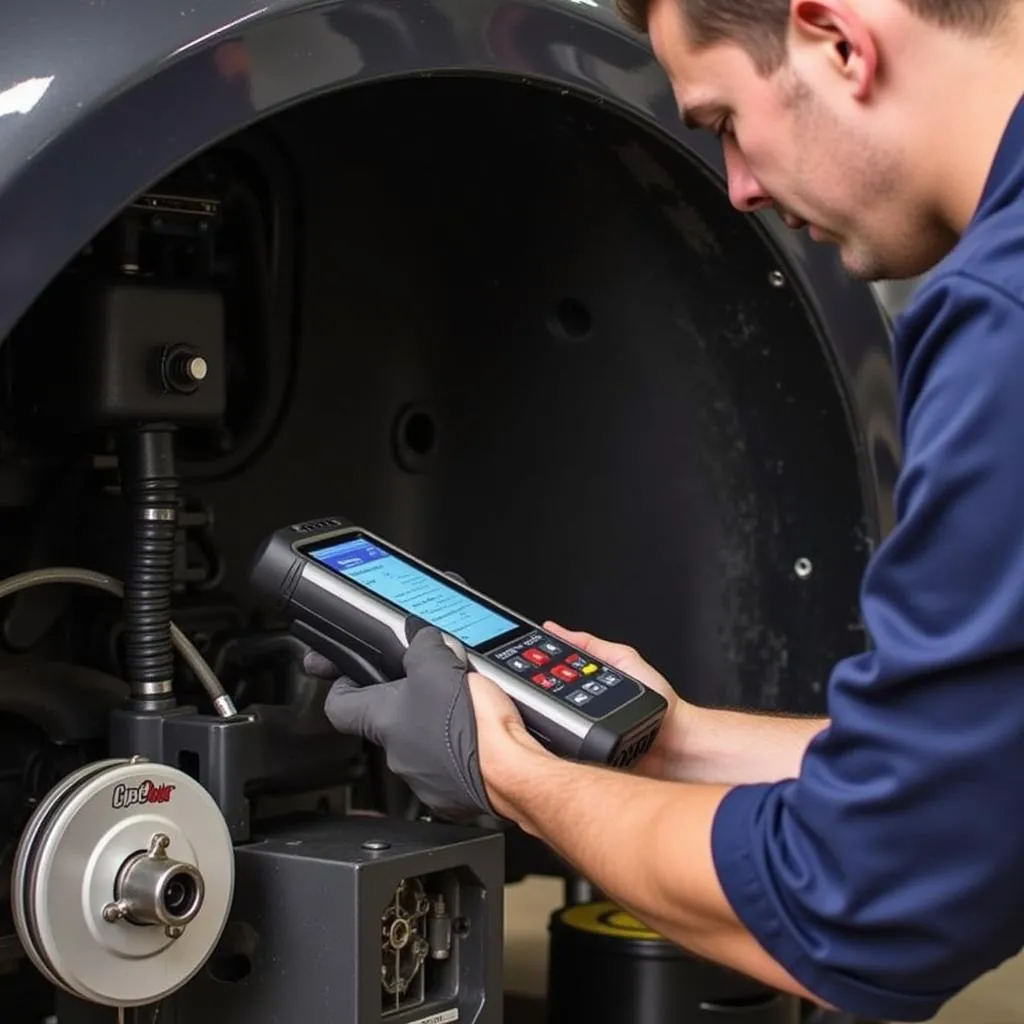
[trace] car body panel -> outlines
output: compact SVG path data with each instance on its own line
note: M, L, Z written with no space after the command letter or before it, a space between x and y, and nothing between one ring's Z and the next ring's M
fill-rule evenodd
M156 0L141 6L129 0L9 0L0 16L0 335L4 337L65 263L134 196L202 149L275 112L326 92L398 77L445 74L506 76L586 95L670 139L685 157L721 180L723 164L716 139L681 125L667 81L642 37L625 27L607 0L366 0L342 3L283 0L262 4L247 0ZM778 255L781 286L795 287L824 337L860 443L869 528L875 541L888 531L899 446L894 428L887 318L870 287L847 277L834 252L786 229L771 215L759 215L766 242Z

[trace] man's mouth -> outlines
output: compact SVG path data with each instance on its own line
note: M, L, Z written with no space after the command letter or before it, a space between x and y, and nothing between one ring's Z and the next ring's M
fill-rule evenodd
M796 231L807 228L810 238L816 242L823 242L832 241L834 237L823 228L788 211L780 211L780 217L788 227Z
M794 230L800 230L805 227L809 226L809 222L788 211L782 210L780 213L781 218L788 227Z

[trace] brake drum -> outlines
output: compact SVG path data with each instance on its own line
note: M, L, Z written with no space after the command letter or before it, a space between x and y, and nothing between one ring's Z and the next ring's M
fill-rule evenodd
M12 876L12 907L19 940L38 970L55 985L87 1002L126 1008L158 1001L181 987L207 962L229 918L234 886L234 855L228 828L214 800L200 784L176 768L135 758L108 760L89 764L60 781L37 807L19 843Z

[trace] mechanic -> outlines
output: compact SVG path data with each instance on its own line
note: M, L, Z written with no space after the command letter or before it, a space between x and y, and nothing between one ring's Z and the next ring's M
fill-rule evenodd
M629 773L555 759L530 737L504 693L460 664L432 629L418 633L406 657L407 679L363 690L338 680L325 708L336 727L383 745L390 765L430 807L459 821L494 813L542 840L608 896L668 938L694 952L828 1007L884 1020L928 1020L956 992L1021 949L1024 939L1024 107L1024 5L1016 0L620 0L625 14L649 36L686 121L721 136L731 201L742 212L775 208L789 226L837 248L846 270L862 280L926 277L893 332L903 461L895 495L896 525L871 558L862 587L862 611L872 648L835 664L828 683L828 719L812 720L703 709L686 702L632 649L548 624L552 630L671 696L670 719L639 770ZM309 671L331 671L313 655Z

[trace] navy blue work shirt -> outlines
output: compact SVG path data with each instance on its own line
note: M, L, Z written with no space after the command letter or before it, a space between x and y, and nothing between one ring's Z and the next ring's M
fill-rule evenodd
M711 845L721 884L736 914L772 956L808 989L838 1008L867 1017L905 1021L926 1020L964 986L1017 953L1024 943L1024 99L1006 128L978 209L959 244L929 276L895 326L894 339L903 459L896 491L896 525L868 562L860 604L872 649L836 664L828 684L829 727L811 743L798 778L768 785L744 785L729 792L715 819Z

